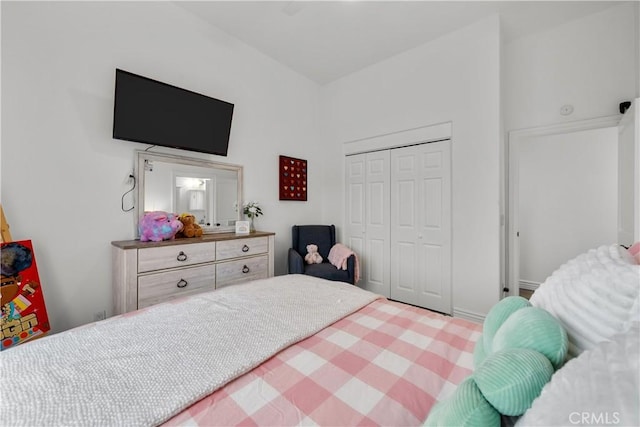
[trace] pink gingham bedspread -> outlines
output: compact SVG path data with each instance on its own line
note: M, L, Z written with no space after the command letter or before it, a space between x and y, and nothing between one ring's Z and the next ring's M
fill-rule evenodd
M447 397L464 378L472 372L474 344L481 334L481 325L386 300L377 300L310 337L284 350L248 373L238 378L169 420L165 425L218 426L254 425L265 426L311 425L334 426L378 425L402 426L422 425L434 403Z

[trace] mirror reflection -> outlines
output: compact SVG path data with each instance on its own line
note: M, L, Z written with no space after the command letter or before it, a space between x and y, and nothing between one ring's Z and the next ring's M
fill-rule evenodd
M240 166L170 155L145 152L138 152L138 176L140 180L138 190L140 203L139 216L148 211L162 211L173 212L177 214L188 213L192 214L205 233L233 231L236 223L242 216L237 203L242 200L242 167Z

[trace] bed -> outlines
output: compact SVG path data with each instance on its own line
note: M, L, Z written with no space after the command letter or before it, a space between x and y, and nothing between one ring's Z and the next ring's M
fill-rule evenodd
M482 326L391 301L351 285L303 275L287 275L252 282L153 306L44 338L2 353L2 384L13 384L0 402L4 422L8 425L147 425L288 425L307 424L330 425L420 425L435 402L453 390L473 369L472 349Z
M0 406L3 425L187 425L191 426L230 425L421 425L430 419L431 410L451 398L474 372L474 352L483 333L482 325L394 302L350 285L301 275L288 275L243 284L158 305L57 334L0 353L3 390ZM532 302L555 315L567 330L573 353L565 366L559 368L522 418L502 418L506 422L530 425L604 424L638 425L638 371L638 289L640 285L640 265L620 247L613 245L592 251L562 266L541 286ZM614 310L614 314L587 314L602 323L592 335L570 322L585 317L564 314L558 295L581 286L591 302L613 300L613 304L573 304L580 311ZM581 377L583 382L579 393L571 387ZM585 280L592 272L597 278Z

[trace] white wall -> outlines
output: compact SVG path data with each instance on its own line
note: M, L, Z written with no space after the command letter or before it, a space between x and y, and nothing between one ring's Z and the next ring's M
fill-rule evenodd
M334 147L329 151L323 180L332 190L325 192L324 215L325 221L343 225L344 187L344 157L340 157L345 142L448 121L453 121L452 157L453 265L453 311L484 315L498 299L500 290L499 191L499 109L500 45L498 17L493 17L350 75L324 87L323 119L325 124L323 138Z
M285 273L291 223L320 222L322 206L322 185L318 129L318 85L208 25L169 2L2 2L2 202L15 240L32 238L53 331L60 331L93 320L94 313L106 310L110 315L112 303L110 260L110 241L134 238L134 212L121 212L121 195L130 188L126 182L134 167L134 151L146 145L111 139L115 67L118 67L235 103L234 119L228 157L188 154L197 157L244 165L245 198L262 202L265 214L257 220L257 228L276 232L276 274ZM309 202L278 202L278 154L309 159ZM178 150L155 148L170 153Z
M637 56L640 42L636 22L638 3L631 2L624 5L613 7L546 31L521 38L506 44L504 54L504 110L506 131L613 115L618 114L619 102L632 100L638 96L638 76L640 72ZM568 116L560 115L560 108L567 103L574 107L574 113Z
M500 46L498 25L488 20L348 76L323 88L324 101L322 139L335 143L339 150L344 142L449 120L453 120L454 264L454 311L484 314L498 297L500 278L499 252L500 242L499 212L505 209L500 196L504 190L504 144L507 131L617 114L619 102L636 97L640 86L640 42L637 37L640 8L637 3L627 3ZM324 217L327 221L343 224L343 160L330 150L330 157L325 163L325 182L335 190L325 192ZM571 103L575 112L569 116L559 115L560 106Z
M618 127L610 127L557 135L537 136L523 139L519 145L519 182L518 195L519 205L520 279L535 284L540 284L563 263L590 249L615 242L617 238L617 163Z
M618 103L636 98L640 87L640 42L638 26L640 3L630 2L567 23L551 29L515 40L505 44L503 58L503 91L505 132L522 129L532 129L558 124L615 115L619 113ZM580 171L575 162L565 162L566 177L576 176ZM574 112L566 116L560 114L560 108L566 104L573 106ZM566 257L566 253L554 253L555 260ZM615 217L610 225L617 223ZM611 244L617 239L613 235ZM543 273L535 273L536 278Z

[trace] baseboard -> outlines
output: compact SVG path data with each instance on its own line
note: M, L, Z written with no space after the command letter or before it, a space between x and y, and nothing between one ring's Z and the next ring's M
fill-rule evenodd
M528 290L533 291L537 290L541 283L532 281L524 280L520 280L519 283L519 288Z
M481 314L454 307L453 310L453 317L461 318L476 323L483 324L486 315Z

